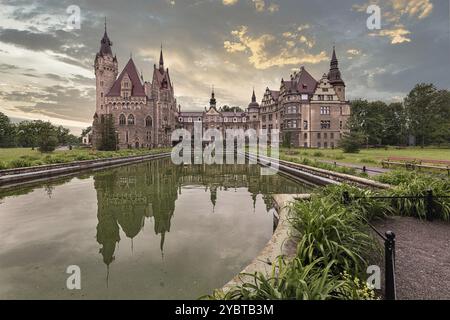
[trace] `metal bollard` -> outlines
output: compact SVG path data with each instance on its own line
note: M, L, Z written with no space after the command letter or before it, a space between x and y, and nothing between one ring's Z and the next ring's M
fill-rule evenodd
M385 246L385 300L396 300L396 295L395 272L395 235L392 231L388 231L384 234L386 235Z

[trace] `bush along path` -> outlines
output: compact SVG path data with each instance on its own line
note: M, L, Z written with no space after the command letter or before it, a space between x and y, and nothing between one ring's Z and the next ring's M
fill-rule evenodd
M418 218L423 220L426 216L426 205L423 199L413 201L407 198L397 199L388 199L381 201L378 197L385 197L403 195L425 195L429 188L433 188L435 195L450 195L450 182L418 174L393 171L379 177L379 181L394 184L391 189L380 191L363 190L349 185L329 186L316 192L309 201L297 201L292 203L290 221L293 231L293 236L297 242L296 256L292 259L281 257L274 261L271 274L247 274L249 280L226 291L218 290L203 298L210 299L252 300L257 299L307 299L316 300L339 299L377 299L381 297L381 292L375 292L366 285L367 274L366 270L369 265L378 264L382 261L382 251L379 241L369 227L369 222L384 220L387 216L409 216ZM448 222L450 215L450 198L434 198L435 218ZM342 201L345 192L351 201ZM414 274L403 275L414 280ZM412 254L420 255L420 251ZM419 284L426 287L427 283Z

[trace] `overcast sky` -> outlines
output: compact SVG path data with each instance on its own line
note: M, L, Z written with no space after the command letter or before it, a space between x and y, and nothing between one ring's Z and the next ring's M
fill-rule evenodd
M165 62L175 86L175 93L183 110L201 110L208 104L211 86L215 85L218 104L248 106L254 86L259 101L266 86L278 91L281 78L288 79L291 73L304 65L317 80L328 70L332 48L335 44L342 74L347 86L348 98L380 99L387 101L400 100L417 82L432 82L439 88L450 88L450 37L449 0L314 0L127 0L82 1L70 0L11 1L0 0L0 111L14 118L44 119L73 128L89 126L95 107L94 98L95 84L92 64L103 34L105 15L107 19L108 32L119 61L120 72L131 55L147 81L151 79L153 65L159 57L161 42L164 48ZM366 12L368 4L378 4L381 8L382 30L369 30L365 23L369 16ZM78 5L81 11L81 29L72 31L66 26L69 15L66 11L70 5Z

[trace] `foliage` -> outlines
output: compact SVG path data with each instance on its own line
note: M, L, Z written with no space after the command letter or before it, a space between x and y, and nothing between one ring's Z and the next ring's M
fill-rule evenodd
M38 133L37 139L39 148L39 151L44 152L53 152L56 148L58 144L58 133L57 128L56 130L54 126L52 126L50 122L46 122L39 128Z
M434 144L450 144L450 92L446 90L437 90L433 84L429 84L421 83L416 85L405 98L403 103L399 102L388 104L381 101L377 101L369 102L365 100L355 100L351 102L352 112L348 123L350 131L359 131L365 138L368 145L406 145L409 135L415 137L417 142L422 146Z
M7 116L0 112L0 147L11 147L15 146L15 132L16 134L15 126L11 123L9 118Z
M290 221L295 231L294 235L298 240L296 256L291 260L281 257L274 263L271 274L266 276L260 273L243 275L243 284L233 287L226 292L216 290L212 295L203 298L215 299L246 300L277 299L306 299L317 300L340 299L375 299L375 294L360 279L373 255L379 251L377 243L368 232L366 221L368 215L349 207L343 205L340 195L349 186L328 188L324 192L313 195L310 201L298 201L293 203L291 207Z
M115 129L113 115L102 115L101 118L99 125L98 123L99 128L99 132L101 132L101 137L100 142L97 148L102 151L112 151L117 150L117 144L118 144L116 131Z
M342 148L344 153L359 153L361 145L362 145L364 140L364 136L360 133L355 131L351 131L350 133L345 133L339 142L339 146Z
M223 105L225 106L221 107L221 112L236 112L236 113L240 112L244 112L242 108L238 106L232 107L231 107L227 105Z
M292 132L289 131L283 134L283 138L282 147L287 148L291 148L292 146Z
M107 151L96 151L88 149L77 149L61 151L55 151L53 154L43 153L29 149L2 149L0 152L0 170L49 164L65 163L74 161L91 160L106 158L112 158L129 156L150 154L169 151L166 149L154 149L150 150L146 149L131 149L115 151L111 152ZM13 153L11 157L5 157L3 153L9 153Z

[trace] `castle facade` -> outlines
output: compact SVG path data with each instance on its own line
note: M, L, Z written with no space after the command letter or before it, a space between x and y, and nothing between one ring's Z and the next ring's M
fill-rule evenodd
M335 148L342 136L347 130L347 122L350 115L350 106L346 98L346 87L342 78L334 47L329 72L324 74L320 80L316 80L304 67L290 76L288 81L282 79L279 90L266 89L261 104L258 103L254 91L249 106L244 110L226 111L218 107L213 89L209 105L204 111L184 112L177 104L168 68L165 68L162 47L158 66L154 65L152 81L147 83L139 73L131 57L120 74L118 72L118 60L112 52L112 44L108 36L105 23L105 31L101 42L100 49L95 58L96 94L96 111L94 115L93 134L93 146L98 145L103 133L98 127L108 116L112 119L118 140L117 148L143 148L168 147L172 145L171 134L176 128L184 128L193 133L195 122L200 122L204 130L214 128L224 133L228 129L266 129L269 133L273 130L280 130L280 140L294 147L317 148Z

